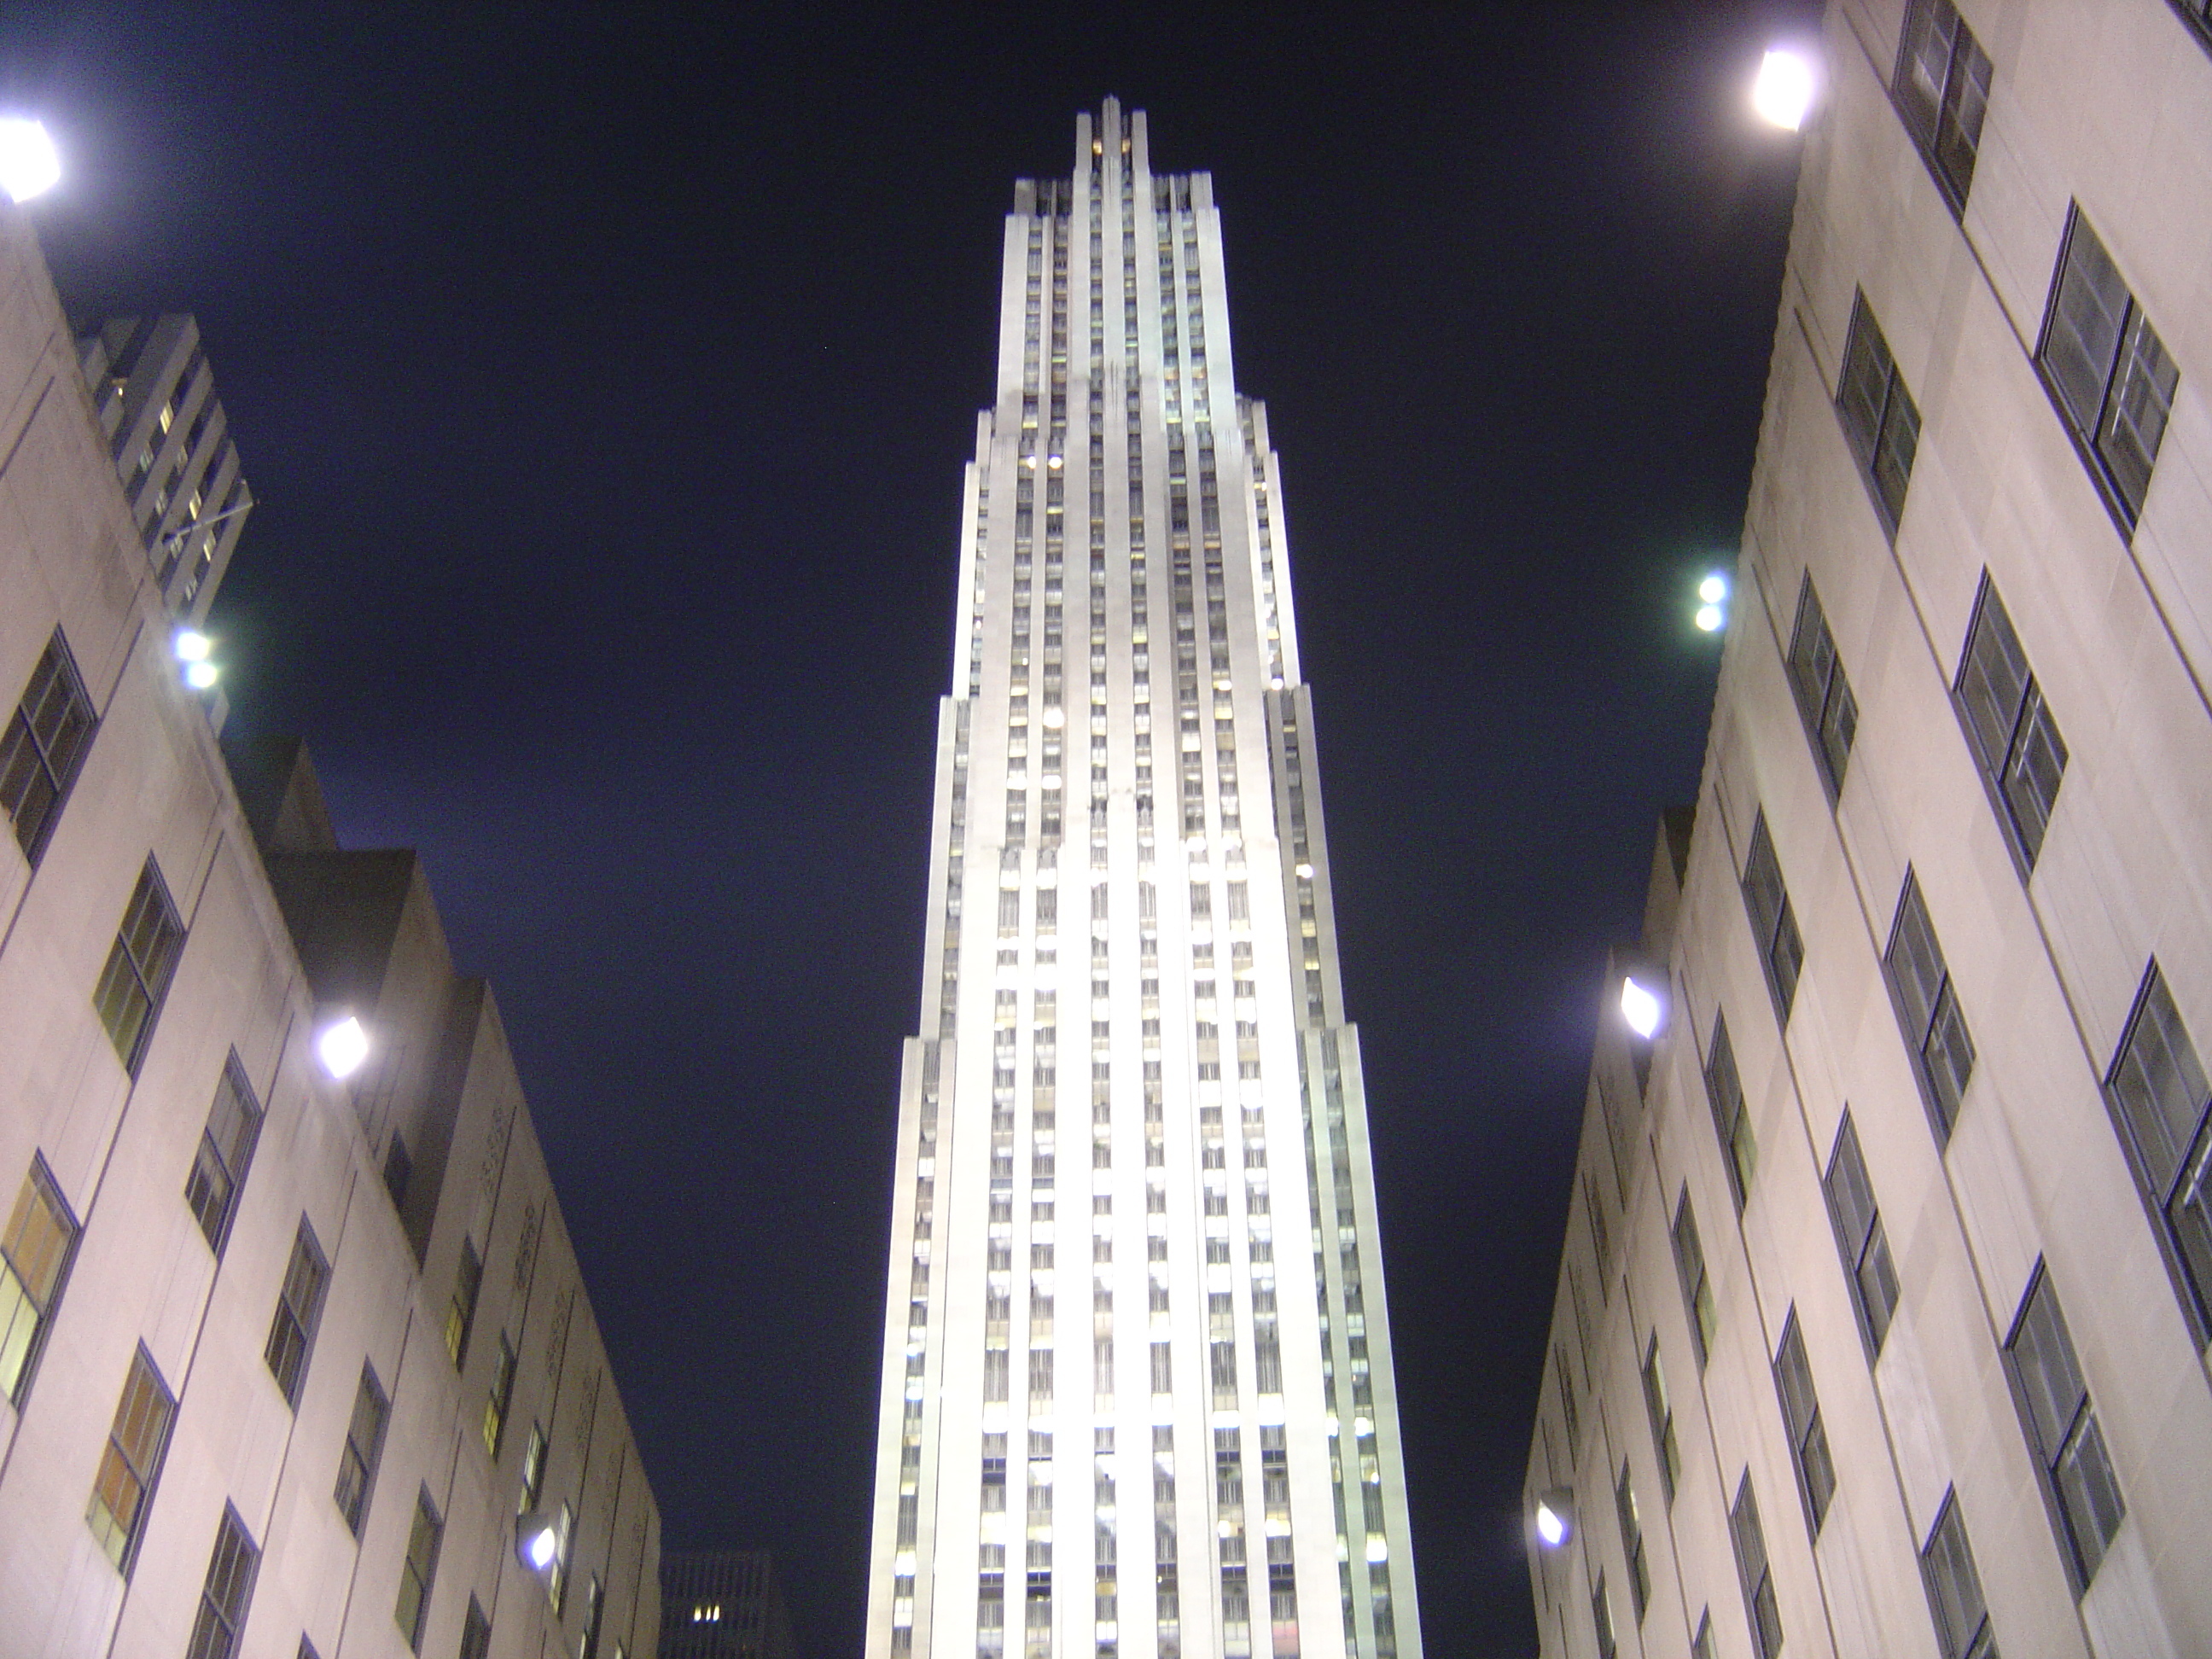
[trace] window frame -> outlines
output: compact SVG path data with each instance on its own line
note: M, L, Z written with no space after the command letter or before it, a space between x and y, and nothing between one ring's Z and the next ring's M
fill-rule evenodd
M1671 1397L1666 1387L1656 1326L1648 1342L1641 1372L1641 1382L1662 1481L1663 1500L1670 1511L1680 1479L1681 1463Z
M1798 927L1770 826L1761 806L1756 811L1739 886L1765 979L1773 1002L1778 1024L1786 1030L1804 970L1805 946L1802 930ZM1790 957L1786 985L1782 958Z
M1829 623L1808 569L1803 574L1795 620L1784 658L1785 673L1832 809L1838 803L1847 775L1858 721L1858 707ZM1846 728L1840 742L1841 757L1831 752L1828 736L1832 718L1839 708L1844 714L1835 721ZM1812 682L1820 644L1826 647L1827 671L1817 687Z
M185 1659L233 1659L248 1614L262 1553L234 1504L226 1504L205 1575ZM217 1577L221 1569L227 1582L218 1590ZM229 1547L231 1559L226 1569L225 1547Z
M1923 416L1863 289L1856 289L1832 404L1862 483L1866 488L1887 541L1894 544L1909 496L1910 481L1923 425ZM1879 360L1881 386L1873 406L1871 428L1861 433L1850 398L1859 380L1854 368L1861 345L1869 348L1869 362ZM1894 458L1900 447L1891 419L1902 399L1902 409L1910 418L1911 439L1902 459L1895 503L1883 491L1884 457Z
M1909 137L1912 139L1954 219L1962 220L1978 156L1979 140L1994 79L1993 66L1985 51L1950 0L1910 0L1900 33L1898 61L1888 91ZM1948 46L1942 84L1936 88L1935 104L1927 111L1929 128L1923 133L1912 112L1917 106L1905 93L1906 76L1913 58L1913 26L1916 19L1932 13L1938 19L1948 12L1953 27ZM1973 61L1978 58L1983 72L1978 91L1980 107L1972 120L1969 156L1964 179L1954 179L1942 159L1946 114L1954 114L1960 100L1953 93L1960 85L1961 44L1972 54L1966 60L1970 80ZM1954 131L1965 125L1954 119Z
M2172 1212L2191 1193L2212 1212L2212 1087L2187 1026L2154 955L2148 962L2102 1085L2106 1104L2192 1338L2201 1353L2212 1341L2212 1237L2206 1241L2204 1263L2196 1264ZM2122 1083L2141 1030L2159 998L2171 1012L2172 1030L2166 1034L2172 1058L2199 1100L2194 1127L2166 1139L2176 1150L2173 1171L2161 1185ZM2176 1127L2160 1112L2160 1127L2170 1131Z
M373 1367L365 1360L342 1448L337 1480L333 1487L333 1498L354 1536L359 1540L371 1504L391 1413L390 1400ZM374 1403L374 1433L365 1453L355 1437L364 1400ZM349 1507L344 1494L350 1467L359 1466L359 1487Z
M481 1297L484 1263L471 1238L465 1234L457 1259L453 1292L449 1301L443 1337L446 1348L457 1371L465 1371L475 1318Z
M1710 1363L1711 1342L1717 1332L1717 1298L1711 1286L1710 1266L1704 1251L1686 1182L1680 1191L1669 1233L1694 1353L1701 1376ZM1696 1275L1692 1284L1690 1259L1695 1256Z
M1832 1231L1869 1363L1879 1358L1901 1299L1901 1284L1896 1273L1879 1206L1849 1106L1842 1114L1821 1181ZM1850 1237L1856 1218L1846 1217L1838 1199L1839 1178L1851 1174L1844 1169L1846 1150L1865 1200L1866 1218L1856 1241ZM1864 1276L1875 1263L1877 1283L1886 1275L1887 1299L1878 1321L1867 1297Z
M2003 1358L2026 1444L2038 1470L2038 1483L2069 1583L2077 1601L2087 1592L2126 1517L2127 1508L2084 1375L2045 1261L2037 1261L2003 1346ZM2033 1319L2045 1304L2055 1343L2051 1357L2062 1361L2076 1392L2055 1449L2048 1447L2038 1421L2037 1393L2020 1351ZM2094 1540L2094 1559L2060 1480L2070 1450L2077 1446L2102 1464L2102 1474L2118 1509L2110 1533ZM2051 1367L2039 1364L2036 1370L2047 1375ZM2038 1299L2048 1294L2047 1305Z
M1990 571L1984 568L1950 691L1951 701L1980 779L2023 884L2033 877L2057 805L2070 753L2028 655ZM2001 739L1981 729L1972 681L1996 689L1989 665L2008 655L2020 675L2008 717L1991 700L1988 708L2006 727ZM2039 752L2046 760L2056 750L2056 776L2046 799L2033 800L2040 822L2028 823L2015 799L2014 781ZM1976 651L1985 640L1992 642L1987 653Z
M0 727L0 787L18 799L1 805L28 866L35 872L47 849L100 726L100 716L70 653L63 630L58 624L42 650L5 727ZM59 690L64 720L80 708L84 718L66 734L73 746L58 766L51 751L61 731L42 737L27 708L33 691L40 691L41 707ZM35 777L52 794L27 835L21 812L28 797L27 786ZM5 775L9 768L21 768L18 784L9 788ZM21 764L27 749L31 766Z
M270 1374L289 1407L296 1412L309 1367L331 1277L331 1267L307 1216L302 1213L279 1288L269 1336L264 1343L264 1358ZM294 1304L295 1281L304 1261L309 1278L306 1308Z
M135 1081L159 1024L165 1003L190 936L153 854L149 852L133 888L92 1000L127 1074ZM120 1011L112 1018L109 1006L111 981L125 999L133 989L146 1005L126 1043L119 1029ZM148 951L149 961L160 951L167 957L155 963L151 979L131 943L132 922L143 904L150 909L155 933ZM128 971L128 983L118 974L118 967Z
M136 1348L96 1472L86 1518L108 1559L127 1582L142 1544L174 1427L178 1401L143 1341ZM123 1416L143 1376L158 1403L161 1421L144 1452L143 1468L132 1462L131 1452L116 1437L125 1425ZM133 1512L126 1522L106 1500L103 1493L111 1452L136 1486ZM108 1518L105 1528L99 1516L103 1510Z
M20 1413L28 1398L43 1352L67 1290L69 1277L84 1226L76 1216L40 1152L35 1151L4 1233L0 1237L0 1287L13 1280L14 1290L35 1313L35 1319L15 1376L0 1392ZM42 1307L34 1297L10 1246L27 1204L35 1200L59 1221L64 1236L51 1270L51 1281Z
M1728 1524L1754 1652L1760 1659L1775 1659L1786 1642L1772 1582L1771 1553L1766 1547L1755 1494L1746 1467L1728 1513Z
M1701 1071L1735 1213L1740 1216L1747 1205L1749 1188L1757 1173L1758 1141L1723 1012L1717 1010L1712 1037Z
M417 1509L411 1521L407 1544L401 1559L399 1595L394 1607L395 1623L406 1638L410 1652L420 1653L436 1578L445 1525L426 1486L419 1488ZM425 1532L426 1524L429 1540L426 1561L417 1562L417 1543ZM410 1621L406 1612L411 1589L415 1603Z
M1882 960L1883 975L1911 1066L1940 1150L1947 1150L1978 1066L1978 1054L1941 944L1914 869L1908 866ZM1925 1020L1915 1021L1906 1003L1897 960L1908 915L1916 915L1929 944L1939 975ZM1966 1076L1956 1083L1956 1105L1947 1114L1929 1053L1948 1012L1964 1044L1966 1058ZM1918 1036L1912 1035L1916 1023L1921 1027Z
M258 1098L234 1048L226 1060L185 1188L184 1196L218 1262L222 1260L265 1119L265 1110ZM246 1124L236 1154L236 1167L234 1170L213 1138L214 1112L227 1088L240 1102ZM210 1157L229 1188L212 1223L193 1193L203 1185L204 1161Z
M1947 1489L1928 1536L1918 1551L1920 1569L1942 1659L1987 1659L1996 1652L1993 1624L1954 1487ZM1978 1607L1978 1619L1972 1629L1959 1632L1951 1614L1954 1606L1962 1615Z
M1650 1576L1639 1511L1635 1500L1630 1461L1624 1455L1615 1487L1614 1495L1634 1620L1639 1629L1648 1610L1650 1596Z
M1811 1538L1816 1544L1839 1481L1800 1326L1793 1306L1786 1316L1783 1332L1771 1365L1784 1421L1790 1437L1792 1464Z

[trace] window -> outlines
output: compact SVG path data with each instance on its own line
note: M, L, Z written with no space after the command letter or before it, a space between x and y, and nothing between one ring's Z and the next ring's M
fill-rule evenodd
M1962 214L1971 185L1991 80L1991 64L1949 0L1911 0L1905 25L1893 93L1904 123L1921 149L1954 215Z
M1715 1650L1709 1611L1701 1610L1692 1646L1692 1659L1715 1659Z
M1717 1312L1698 1231L1685 1186L1681 1192L1672 1231L1674 1255L1690 1324L1692 1341L1701 1370L1707 1363L1717 1328Z
M1896 1009L1940 1145L1947 1146L1975 1062L1975 1050L1914 874L1908 872L1883 964Z
M1984 572L1960 669L1954 696L1971 746L1998 809L1999 820L2025 868L2033 870L2068 760L2068 752L1998 593Z
M603 1586L599 1578L595 1575L586 1582L585 1610L578 1650L578 1659L596 1659L604 1612L605 1597Z
M2178 386L2178 369L2077 204L2072 210L2037 355L2038 366L2109 507L2130 534L2140 513Z
M95 722L94 710L60 631L57 629L41 654L17 708L0 739L0 807L9 814L25 858L34 866L39 861L91 743Z
M547 1437L541 1424L533 1423L524 1455L518 1515L528 1514L538 1508L541 1494L548 1448Z
M185 933L154 860L149 856L143 869L95 993L94 1004L127 1071L135 1077L182 950Z
M1780 1022L1787 1024L1802 969L1803 945L1762 810L1756 814L1741 885L1753 935Z
M1935 1526L1920 1555L1922 1568L1943 1659L1994 1659L1995 1649L1987 1609L1967 1534L1954 1492L1947 1492Z
M426 1490L420 1492L404 1562L395 1617L410 1650L419 1651L442 1537L442 1523Z
M2212 1089L2154 959L2149 968L2106 1087L2137 1173L2180 1270L2200 1343L2212 1328ZM0 1357L0 1383L6 1380L4 1357Z
M1604 1573L1601 1571L1597 1576L1591 1599L1592 1613L1599 1659L1615 1659L1616 1644Z
M259 1553L234 1509L227 1505L210 1563L191 1640L186 1650L187 1659L232 1659L247 1609Z
M112 1562L127 1576L150 1499L174 1411L174 1403L143 1346L134 1356L96 1477L87 1519Z
M184 1194L210 1247L220 1255L256 1143L263 1115L234 1052L224 1066Z
M388 1145L383 1171L384 1182L394 1207L404 1212L405 1198L411 1178L411 1155L403 1138L394 1130Z
M1856 295L1836 404L1845 434L1867 481L1885 532L1893 538L1900 519L1917 442L1921 418L1863 293Z
M499 1340L499 1349L482 1425L483 1441L489 1455L495 1462L500 1455L504 1425L511 1401L517 1358L511 1340L502 1330Z
M1808 572L1803 580L1789 653L1788 665L1793 692L1823 778L1832 797L1841 793L1858 717L1856 701L1838 655L1831 631Z
M1680 1478L1680 1462L1671 1406L1662 1371L1656 1330L1648 1345L1642 1371L1643 1389L1662 1478L1662 1490L1666 1500L1670 1506Z
M296 1406L330 1272L307 1221L302 1217L264 1351L268 1365L288 1403Z
M1555 1358L1564 1422L1571 1455L1573 1447L1578 1441L1577 1411L1567 1347L1562 1343L1555 1346Z
M458 1659L488 1659L492 1627L473 1593L468 1602Z
M1705 1072L1707 1092L1727 1167L1731 1194L1740 1212L1756 1167L1757 1146L1723 1016L1717 1015Z
M0 1243L0 1395L21 1404L64 1284L79 1231L42 1159L34 1158Z
M1835 1488L1835 1473L1806 1352L1793 1308L1787 1318L1774 1364L1776 1382L1812 1534L1817 1539Z
M548 1595L556 1618L562 1616L568 1579L568 1570L573 1538L574 1516L571 1505L564 1500L559 1507L555 1523L556 1543L554 1559L548 1574Z
M1782 1648L1784 1638L1758 1509L1747 1470L1741 1480L1729 1518L1730 1533L1747 1606L1754 1648L1760 1659L1773 1659Z
M471 1239L463 1238L453 1291L447 1310L443 1338L450 1357L457 1367L464 1367L482 1279L482 1261Z
M334 1496L351 1532L358 1538L374 1483L389 1414L389 1403L372 1369L364 1364L343 1451Z
M1847 1110L1844 1116L1823 1182L1829 1210L1846 1275L1871 1352L1879 1355L1899 1296L1899 1286L1854 1126Z
M1624 1458L1616 1487L1616 1504L1636 1620L1640 1624L1648 1605L1650 1592L1650 1577L1638 1514L1631 1481L1629 1463Z
M2066 1556L2077 1594L2087 1588L2124 1515L2124 1505L2055 1291L2039 1263L2006 1351L2032 1449L2037 1453L2056 1514L2062 1552Z

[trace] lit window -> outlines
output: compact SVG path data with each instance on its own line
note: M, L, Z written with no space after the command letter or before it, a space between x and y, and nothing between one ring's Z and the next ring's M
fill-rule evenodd
M259 1553L234 1508L226 1507L209 1566L185 1659L232 1659L248 1607Z
M1845 1273L1871 1352L1880 1353L1899 1296L1899 1283L1854 1125L1847 1111L1842 1121L1823 1184Z
M113 1565L128 1575L176 1406L143 1346L134 1357L95 1479L88 1521Z
M1900 116L1922 149L1954 215L1962 213L1971 185L1991 81L1991 64L1949 0L1913 0L1907 11L1893 89Z
M210 1247L221 1253L258 1136L262 1114L234 1052L224 1066L184 1194Z
M329 1276L329 1269L305 1217L301 1220L264 1355L287 1403L296 1407Z
M2077 1595L2087 1589L2124 1517L2125 1507L2056 1292L2039 1262L2006 1350L2030 1441L2056 1508L2061 1546Z
M418 1494L418 1504L410 1529L395 1611L396 1621L411 1650L419 1651L442 1539L442 1523L426 1490Z
M1941 1145L1947 1146L1976 1060L1974 1047L1915 876L1909 870L1883 963L1902 1029Z
M495 1462L499 1456L516 1372L516 1355L512 1343L503 1330L500 1335L497 1358L488 1395L482 1426L483 1437L489 1455Z
M0 807L8 813L26 859L37 865L94 736L95 716L62 635L57 629L40 656L17 708L0 738Z
M142 871L95 993L94 1004L126 1070L135 1077L184 946L184 929L154 860L149 856Z
M2212 1327L2212 1088L2155 960L2151 963L2106 1086L2124 1133L2135 1170L2179 1267L2200 1341ZM7 1379L3 1358L0 1358L0 1383Z
M1616 1487L1616 1504L1635 1616L1639 1625L1649 1604L1650 1578L1638 1511L1632 1490L1629 1464L1624 1459Z
M1592 1613L1597 1651L1601 1659L1615 1659L1616 1643L1604 1574L1601 1570L1597 1576L1591 1596Z
M541 1494L548 1448L547 1437L542 1425L533 1423L524 1455L517 1514L526 1514L537 1509Z
M1643 1389L1662 1478L1662 1491L1667 1502L1671 1505L1680 1476L1680 1461L1671 1406L1662 1371L1656 1330L1648 1345L1642 1371Z
M450 1357L457 1367L465 1366L469 1340L482 1281L482 1261L471 1240L465 1237L457 1265L455 1284L448 1306L443 1337Z
M1996 801L2000 821L2017 855L2030 872L2037 862L2068 760L2068 750L1999 595L1985 571L1960 666L1955 696L1978 764Z
M1840 794L1856 732L1858 710L1808 571L1803 581L1789 654L1789 667L1793 692L1824 780L1832 795Z
M1740 1212L1757 1165L1757 1146L1724 1018L1717 1015L1705 1075L1709 1100L1728 1171L1731 1193Z
M59 1299L79 1231L41 1158L34 1160L19 1194L4 1237L0 1237L0 1395L20 1405Z
M351 1531L358 1537L374 1484L389 1413L389 1403L372 1370L365 1364L361 1376L333 1496Z
M1919 436L1920 415L1899 374L1887 344L1863 293L1856 295L1837 398L1838 413L1851 449L1866 477L1886 532L1893 538L1900 519Z

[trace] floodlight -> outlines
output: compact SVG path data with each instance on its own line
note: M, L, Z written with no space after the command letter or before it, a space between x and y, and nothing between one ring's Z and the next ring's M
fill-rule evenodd
M366 1031L356 1017L349 1014L324 1029L316 1040L317 1053L325 1068L332 1078L343 1079L357 1071L368 1057L370 1043Z
M1633 975L1624 978L1620 996L1620 1007L1625 1022L1638 1036L1648 1039L1656 1034L1662 1022L1664 1005L1660 995L1640 982Z
M1722 628L1725 620L1724 613L1717 605L1708 604L1700 607L1694 617L1696 626L1702 631L1715 632Z
M203 659L188 662L184 672L185 681L191 689L197 690L206 690L213 688L220 678L221 670L214 662Z
M1537 1538L1547 1548L1559 1548L1571 1539L1574 1531L1574 1506L1571 1488L1553 1488L1540 1495L1535 1505L1534 1524Z
M1758 114L1773 125L1792 131L1801 129L1814 100L1814 79L1812 65L1805 57L1793 51L1777 49L1765 52L1752 91L1752 105Z
M1314 867L1310 863L1300 862L1295 866L1294 874L1300 879L1310 880L1314 877Z
M516 1537L517 1555L523 1564L532 1571L542 1571L552 1565L559 1552L559 1534L555 1522L542 1513L529 1513L518 1518Z
M45 192L60 179L58 153L42 124L34 119L15 118L0 119L0 186L15 204L25 203Z
M185 629L179 631L174 637L173 649L178 660L186 663L197 663L205 661L211 655L212 641L208 635L196 629Z
M1726 598L1728 590L1726 580L1718 573L1707 575L1700 583L1698 591L1698 598L1706 604L1717 605Z

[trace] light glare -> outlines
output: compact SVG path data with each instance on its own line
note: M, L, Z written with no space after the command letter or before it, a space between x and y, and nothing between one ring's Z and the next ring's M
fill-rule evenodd
M1814 100L1814 77L1811 64L1795 52L1777 49L1765 52L1751 94L1754 112L1773 125L1792 131L1800 130Z
M1539 1537L1547 1547L1557 1547L1565 1540L1568 1530L1565 1522L1547 1504L1540 1502L1536 1509L1535 1525Z
M1707 604L1717 605L1724 599L1727 594L1727 584L1724 579L1717 573L1707 576L1702 580L1698 590L1699 599Z
M1710 633L1719 630L1725 620L1723 613L1717 605L1708 604L1700 607L1694 617L1696 626L1701 630Z
M1624 979L1620 997L1621 1012L1627 1024L1638 1036L1648 1039L1654 1036L1662 1022L1662 1005L1658 995L1631 976Z
M0 120L0 185L15 204L23 204L45 192L58 181L61 169L57 149L42 124L34 119L17 118Z
M191 662L185 670L185 678L188 686L196 690L206 690L213 688L219 679L221 671L215 663L202 660Z
M541 1570L550 1565L557 1551L557 1540L554 1528L548 1526L540 1528L529 1537L525 1546L526 1559L533 1568Z
M325 1068L333 1079L343 1079L356 1072L368 1057L369 1047L368 1036L356 1017L349 1015L326 1028L317 1040L317 1053Z
M174 654L179 661L191 663L204 662L211 654L212 642L209 636L195 629L187 629L178 631L173 642Z

